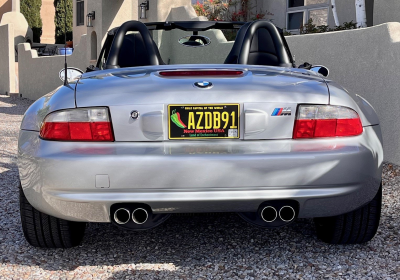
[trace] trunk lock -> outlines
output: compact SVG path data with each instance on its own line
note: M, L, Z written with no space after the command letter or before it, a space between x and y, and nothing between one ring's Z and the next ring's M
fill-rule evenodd
M135 110L131 112L131 118L134 119L138 119L140 115L141 114L137 111Z

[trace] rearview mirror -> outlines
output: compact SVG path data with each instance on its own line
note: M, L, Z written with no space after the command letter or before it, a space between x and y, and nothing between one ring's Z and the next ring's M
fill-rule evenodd
M77 68L69 67L67 69L67 82L70 82L83 74L83 71ZM64 83L65 79L65 68L59 72L59 77Z
M320 65L316 65L312 66L310 70L319 74L325 77L328 77L329 75L329 69L327 67Z
M203 47L209 45L211 42L212 41L208 38L204 36L198 35L189 35L183 37L178 40L179 43L185 46L192 47Z

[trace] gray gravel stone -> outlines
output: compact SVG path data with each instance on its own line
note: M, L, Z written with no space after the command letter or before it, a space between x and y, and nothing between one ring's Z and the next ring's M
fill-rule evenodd
M17 191L18 173L16 163L18 130L23 114L32 101L0 96L0 279L252 279L400 279L400 245L399 241L400 223L399 215L400 211L400 167L385 163L383 180L384 190L383 213L380 227L377 235L371 242L362 245L336 246L325 244L316 239L312 220L302 219L285 228L265 230L254 227L246 223L234 214L182 216L175 216L156 229L142 232L132 232L120 230L109 224L91 224L88 229L82 246L67 250L49 250L33 248L24 239L20 225L18 195Z

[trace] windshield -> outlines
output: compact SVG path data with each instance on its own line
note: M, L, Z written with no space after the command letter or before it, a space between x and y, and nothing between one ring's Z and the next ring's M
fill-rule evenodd
M223 64L226 58L230 52L235 41L238 30L232 29L225 30L214 30L191 32L178 30L164 31L153 31L153 39L159 49L161 57L166 64Z

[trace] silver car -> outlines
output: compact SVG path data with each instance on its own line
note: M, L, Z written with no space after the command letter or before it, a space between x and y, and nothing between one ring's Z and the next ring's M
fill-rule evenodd
M135 230L150 229L159 225L176 213L234 212L253 225L266 228L286 226L299 218L314 218L316 233L321 240L335 244L363 243L373 239L379 224L382 194L381 178L383 157L381 130L376 113L369 103L359 95L352 94L326 78L328 71L326 67L303 64L301 68L296 68L282 32L269 22L166 22L145 24L131 20L109 33L96 66L89 67L88 72L73 79L68 75L69 83L37 100L27 111L21 125L18 148L19 157L21 221L24 234L30 244L37 247L66 248L81 244L87 222L112 223L121 228ZM187 36L169 42L172 49L182 45L192 51L214 51L213 42L205 35L211 29L236 38L224 64L192 64L170 65L164 63L152 36L152 32L186 32Z

